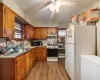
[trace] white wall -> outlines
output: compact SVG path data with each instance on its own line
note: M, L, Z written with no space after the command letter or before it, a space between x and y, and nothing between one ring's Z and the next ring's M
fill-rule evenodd
M43 21L43 23L37 20L37 21L34 20L33 22L35 27L57 27L57 23L44 23Z
M18 5L15 1L16 0L0 0L1 1L10 8L15 12L21 16L21 17L25 19L26 16L26 21L27 21L31 24L33 25L33 22L32 21L25 13Z
M58 28L68 28L69 27L68 23L62 23L64 22L60 23L57 24Z
M100 55L100 21L98 21L96 25L97 27L97 53L99 57ZM88 10L92 8L99 8L100 10L100 0L97 0L94 2L85 9L84 11Z

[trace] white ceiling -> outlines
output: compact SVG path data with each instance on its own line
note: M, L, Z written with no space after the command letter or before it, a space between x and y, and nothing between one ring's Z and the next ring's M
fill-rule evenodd
M77 0L77 5L73 7L63 6L60 7L60 12L56 14L57 15L52 18L51 17L52 13L49 8L49 5L48 5L50 0L16 0L17 4L25 11L23 12L27 12L26 13L33 21L34 22L37 24L41 24L39 25L35 25L38 26L42 26L43 23L43 25L54 24L58 22L59 23L64 23L68 24L72 15L74 14L78 14L79 13L83 10L85 9L83 8L86 8L89 4L90 3L96 0Z

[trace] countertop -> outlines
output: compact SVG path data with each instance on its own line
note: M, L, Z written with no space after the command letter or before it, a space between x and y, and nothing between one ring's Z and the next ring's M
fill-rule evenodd
M31 50L37 46L33 46L35 47L27 47L28 49L21 52L17 52L4 56L6 55L1 55L0 58L15 58Z

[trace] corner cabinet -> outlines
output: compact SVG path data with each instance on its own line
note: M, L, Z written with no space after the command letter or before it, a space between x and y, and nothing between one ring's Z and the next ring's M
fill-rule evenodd
M43 28L37 27L39 28L35 28L35 39L46 39L47 37L47 28Z
M11 10L9 9L11 8L9 8L2 3L0 3L0 37L6 37L13 38L14 34L14 27L15 19L15 15L13 11Z

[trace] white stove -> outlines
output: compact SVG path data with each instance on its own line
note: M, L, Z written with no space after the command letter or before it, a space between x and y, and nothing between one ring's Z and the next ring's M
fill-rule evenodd
M49 49L58 49L58 46L55 46L51 45L46 47Z

